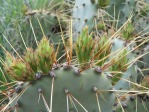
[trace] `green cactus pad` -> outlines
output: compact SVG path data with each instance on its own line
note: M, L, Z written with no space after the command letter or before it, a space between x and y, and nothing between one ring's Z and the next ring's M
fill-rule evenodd
M130 89L131 87L131 83L128 81L135 82L136 82L138 74L137 73L136 67L135 65L131 65L128 69L128 67L127 63L132 62L130 61L134 60L134 54L131 52L129 54L130 49L131 51L130 47L131 46L124 46L127 45L124 40L116 38L114 39L113 40L113 44L111 52L116 52L114 51L120 50L122 52L126 50L127 52L128 53L124 55L122 59L123 59L124 57L125 61L127 60L127 62L122 61L120 58L119 61L117 62L119 62L121 66L125 66L124 67L120 67L124 69L120 72L123 72L117 76L119 77L113 77L113 81L115 80L119 82L115 83L115 86L113 86L117 89ZM118 65L117 68L118 69L120 69ZM110 57L113 58L113 57L114 56Z
M134 111L139 112L148 112L149 108L149 104L148 97L149 99L148 95L144 94L140 95L135 95L131 94L133 95L126 95L128 96L120 100L120 104L119 102L117 107L118 107L116 110L116 112L122 112L124 109L124 112L136 112Z
M77 39L77 35L81 33L83 28L86 26L90 27L89 28L89 32L93 29L94 25L94 20L96 16L97 12L97 6L96 6L97 4L95 0L76 0L75 3L72 14L73 19L74 19L73 23L74 39L75 40Z
M16 101L17 101L18 108L17 106L16 109L18 112L32 112L47 111L41 95L39 100L39 94L43 95L50 109L51 94L52 86L52 81L53 83L52 112L66 112L67 110L67 96L69 96L69 108L68 106L69 111L72 109L77 112L84 112L82 111L91 112L98 112L100 107L101 111L104 112L111 112L115 97L113 93L105 90L109 90L113 89L110 83L110 81L107 77L107 76L102 73L95 72L95 69L89 69L79 74L76 73L77 68L75 67L70 67L70 65L67 69L64 67L60 67L50 72L50 75L54 77L46 76L45 76L40 79L39 79L29 86L21 96L20 98L19 98L10 104L12 108L16 105ZM98 94L98 100L96 99L96 94ZM104 90L106 91L104 92L100 92L100 90ZM40 91L39 93L39 89L41 90L42 88L42 92ZM73 105L72 101L74 102L75 106ZM98 101L100 106L99 108L98 106ZM83 108L81 106L82 104Z
M133 11L135 10L136 4L135 0L110 0L110 4L108 8L107 9L108 13L113 17L116 19L118 19L118 27L121 27L128 19ZM117 22L116 23L117 25Z

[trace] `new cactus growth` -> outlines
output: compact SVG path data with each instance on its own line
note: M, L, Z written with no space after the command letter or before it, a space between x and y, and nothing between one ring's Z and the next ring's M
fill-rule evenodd
M86 67L84 66L88 64L87 63L89 64L89 62L93 55L94 43L94 42L91 35L88 34L88 29L87 26L81 34L76 43L75 48L76 54L78 58L78 62L80 63L82 67Z
M104 57L109 57L112 45L111 39L110 41L107 35L103 35L103 36L98 39L97 37L96 45L97 49L96 48L94 53L95 53L94 59L95 57L95 61L97 61L97 64L95 65L102 66L104 64L107 58ZM98 61L102 59L102 61L98 62Z
M122 31L122 37L126 39L124 40L128 40L133 38L134 28L132 22L129 21L124 27Z
M49 42L47 38L45 37L43 37L43 38L39 44L35 52L36 57L36 61L39 68L44 74L47 74L52 67L54 62L55 62L56 58L55 60L56 57L55 56L54 49L52 45L49 45Z
M110 0L98 0L98 5L103 8L108 6L110 2Z
M27 49L25 53L25 56L23 57L25 61L29 64L33 71L37 72L37 68L38 70L37 66L36 55L33 50L34 49Z

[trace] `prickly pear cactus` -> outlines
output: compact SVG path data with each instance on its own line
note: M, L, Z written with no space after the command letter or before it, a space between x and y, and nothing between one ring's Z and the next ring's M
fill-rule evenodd
M143 28L147 26L147 23L143 24L140 20L148 16L148 10L146 7L139 11L132 20L127 21L132 11L136 10L136 0L118 0L120 1L112 0L86 0L80 1L68 0L64 2L63 0L42 0L44 1L36 0L25 0L21 3L22 9L20 15L12 24L11 22L12 28L16 28L13 33L17 36L11 40L9 36L6 40L12 48L11 50L7 47L0 44L5 52L5 60L0 57L0 62L1 62L5 71L1 74L6 74L13 82L8 82L4 77L0 82L0 95L2 96L0 100L0 111L5 112L11 111L12 112L36 112L40 111L45 112L94 112L118 112L148 111L148 88L149 80L147 76L141 78L139 83L137 82L138 74L138 69L142 69L141 72L145 73L144 70L148 71L148 55L147 34L136 34L136 32L141 31L137 25L139 21ZM142 58L138 57L135 57L135 51L140 45L142 47L141 54L147 53ZM140 58L143 62L143 69L134 63ZM135 22L135 18L141 15L138 22ZM110 18L107 19L107 13L111 14ZM137 1L137 3L142 3L142 1ZM6 33L2 33L4 38ZM142 41L147 43L142 43L142 46L140 44ZM61 55L61 50L65 54ZM61 61L61 57L66 59ZM18 42L12 42L16 39ZM120 26L124 26L119 29L117 30ZM63 43L63 47L59 46ZM7 52L13 50L15 52ZM105 12L106 7L108 12ZM72 15L70 17L70 11Z
M142 42L143 43L141 47L138 50L137 55L140 55L141 57L137 62L138 68L139 66L138 72L139 76L138 78L138 82L140 82L144 76L148 75L149 72L148 67L149 69L148 59L149 53L148 55L149 48L148 50L149 46L148 48L149 44L149 41L147 40L149 35L148 34L149 29L148 25L149 21L147 18L149 17L149 1L147 0L145 0L141 2L140 1L139 6L141 6L140 10L138 7L139 12L138 10L138 16L136 17L135 30L137 32L142 35L142 39L141 37L142 40L146 40L146 42L144 44L143 41L137 42L140 43Z
M19 84L15 89L15 91L9 103L9 107L2 109L8 111L10 110L22 112L27 111L48 111L55 112L62 111L60 112L73 111L77 111L81 112L83 111L90 112L90 111L94 112L99 111L110 112L112 109L114 104L115 96L112 91L113 87L111 83L111 80L104 69L104 67L96 66L91 60L96 56L97 52L93 51L99 49L99 46L94 46L95 41L92 37L88 32L88 28L85 28L82 32L80 36L74 45L74 49L76 53L79 66L75 66L75 64L71 63L72 58L71 49L67 56L67 62L63 64L58 64L56 59L56 55L53 46L49 42L47 38L43 37L36 50L35 51L28 49L24 57L16 59L11 54L7 53L6 65L5 70L14 80L23 81L24 83ZM70 49L72 48L71 44Z
M51 41L55 43L55 46L59 44L61 41L61 30L64 32L65 29L66 31L67 26L66 22L62 20L64 16L60 15L64 10L63 8L58 10L57 9L61 6L65 6L59 3L61 3L65 4L63 0L58 2L53 2L50 0L49 1L45 0L41 2L42 1L35 1L25 0L25 2L22 1L24 0L22 0L19 2L20 4L19 8L14 1L13 3L12 1L12 5L16 5L16 7L12 7L11 5L11 10L14 10L14 16L16 12L20 13L15 17L10 18L10 24L11 24L9 28L5 28L5 30L3 33L5 37L2 38L7 38L18 53L23 54L25 48L31 46L33 46L33 49L36 48L37 44L38 44L37 41L39 41L43 35L46 35ZM14 52L11 47L7 43L7 49L13 52ZM23 42L24 44L19 44ZM61 29L60 28L61 25Z
M117 21L119 22L115 21L116 28L117 26L120 27L127 21L129 17L131 17L133 11L134 13L134 11L136 7L136 1L134 0L110 0L110 4L108 8L107 7L107 12L114 18L111 20L119 20Z
M104 94L99 90L108 90L112 88L112 87L109 80L104 74L98 73L95 72L95 69L89 69L79 74L75 74L75 72L74 71L78 68L68 66L68 68L67 69L65 65L64 67L59 67L52 70L49 75L40 77L34 83L29 85L26 90L21 85L21 90L22 88L24 92L21 96L22 97L16 99L16 101L11 104L11 108L16 107L15 109L20 112L29 111L47 111L51 110L53 112L62 111L60 112L73 111L99 111L99 107L102 111L108 112L110 111L113 105L114 99L115 98L113 93L109 92L104 92ZM33 99L30 101L28 100ZM108 104L108 109L107 107Z
M141 34L142 36L142 40L144 40L148 38L148 33L149 29L148 25L149 21L147 18L149 17L149 2L147 0L143 0L145 1L140 2L139 6L143 7L139 9L138 7L139 12L138 10L138 16L136 17L135 30L137 32ZM137 63L137 64L140 69L138 70L139 72L139 77L138 79L140 82L141 78L139 78L145 76L143 75L148 75L149 71L148 70L149 65L148 63L148 59L147 57L149 56L148 52L149 48L148 50L149 41L147 40L146 42L142 44L142 45L139 49L137 53L139 53L137 54L141 56L141 57ZM138 42L140 43L143 41ZM140 70L141 69L143 70Z
M149 69L148 71L149 65L149 58L148 60L149 54L149 47L147 42L147 45L142 46L142 48L140 50L139 55L142 55L143 53L143 55L139 60L137 63L138 67L142 70L138 72L141 74L139 76L139 82L141 78L140 77L145 77L143 76L149 75Z
M93 29L95 22L94 24L97 15L98 7L97 9L97 4L96 0L76 0L75 3L75 4L73 8L72 14L73 20L73 25L74 23L73 27L74 35L78 35L79 34L81 33L83 28L85 28L85 26L88 26L89 27L89 31L91 31ZM74 40L75 39L76 41L77 36L75 36Z
M114 105L117 107L119 107L112 111L117 112L123 112L121 111L126 112L133 112L135 111L140 112L138 111L148 112L149 108L149 103L148 98L149 98L147 94L143 94L143 93L139 95L131 94L130 94L125 97L126 96L122 96L119 98L119 102L118 102Z
M114 53L113 55L117 55L115 56L111 56L113 62L115 62L111 67L112 71L119 71L119 73L116 72L113 77L112 79L114 86L116 90L123 89L128 89L132 88L132 84L129 82L136 82L137 80L137 76L138 76L137 72L136 67L134 64L132 65L129 64L134 60L135 56L134 58L134 53L129 51L131 50L130 46L125 46L127 45L125 41L124 40L120 38L115 38L117 39L113 39L113 43L112 47L111 54Z
M123 111L126 112L134 112L132 111L140 112L138 111L148 112L149 106L149 87L148 89L149 85L148 87L149 83L149 77L147 76L141 81L140 85L135 85L134 88L132 88L129 92L127 91L123 91L124 93L127 92L127 96L126 94L122 94L122 93L117 94L117 100L115 104L114 105L114 109L115 107L114 111L119 112Z
M139 33L144 34L148 35L149 34L145 34L149 31L148 23L149 25L149 20L147 19L149 16L149 2L144 0L144 1L138 3L138 8L137 6L138 12L137 10L138 14L135 18L134 21L136 22L134 24L136 32L141 32Z

